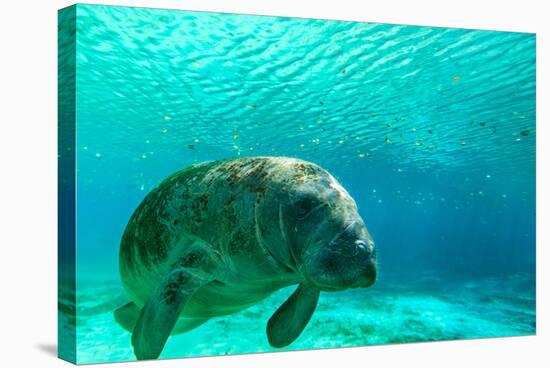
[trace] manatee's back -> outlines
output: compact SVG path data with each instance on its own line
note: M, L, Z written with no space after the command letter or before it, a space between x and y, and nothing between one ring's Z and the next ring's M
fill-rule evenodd
M255 237L244 239L238 230L254 229L254 204L258 197L262 197L269 187L291 184L302 177L289 174L295 172L294 166L311 165L300 160L281 157L250 157L210 162L189 167L173 174L147 195L131 217L122 237L119 262L122 281L127 291L137 303L146 299L153 292L167 272L175 257L173 250L177 244L179 253L184 237L199 238L212 245L215 250L229 259L234 258L233 253L241 253L249 242L255 242ZM246 257L251 259L262 257L261 253L253 251ZM239 248L232 249L230 244L235 244ZM257 247L250 244L250 249Z

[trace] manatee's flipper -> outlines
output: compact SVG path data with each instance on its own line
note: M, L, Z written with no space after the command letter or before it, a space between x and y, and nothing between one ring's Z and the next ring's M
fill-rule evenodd
M271 317L268 322L266 331L269 343L272 347L280 348L288 345L294 341L301 333L309 321L316 307L319 297L320 291L316 287L301 284L294 292Z
M133 331L138 318L140 313L140 309L132 302L131 302L115 310L114 315L116 321L125 329L130 332Z
M179 317L181 311L185 305L190 299L197 289L209 281L184 268L180 268L174 270L167 275L163 282L142 309L134 329L132 336L132 343L137 359L153 359L158 358Z

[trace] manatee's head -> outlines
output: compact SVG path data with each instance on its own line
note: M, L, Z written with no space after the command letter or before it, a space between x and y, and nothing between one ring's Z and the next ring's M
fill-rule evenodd
M310 164L303 179L293 186L280 216L284 218L286 233L294 251L298 269L308 282L325 291L335 291L349 288L370 287L376 280L376 253L373 241L359 213L355 202L344 188L329 173L317 166Z

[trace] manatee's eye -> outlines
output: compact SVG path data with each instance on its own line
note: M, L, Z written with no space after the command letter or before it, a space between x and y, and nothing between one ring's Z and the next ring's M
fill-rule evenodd
M298 200L295 205L297 218L300 219L304 219L310 213L314 206L313 205L313 201L311 198L307 197L303 197Z

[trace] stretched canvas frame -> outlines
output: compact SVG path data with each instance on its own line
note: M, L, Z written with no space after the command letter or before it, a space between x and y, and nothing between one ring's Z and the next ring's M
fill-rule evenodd
M76 364L176 357L183 357L535 334L535 34L529 34L226 14L77 4L59 11L58 233L59 357ZM192 282L216 283L220 261L194 232L189 247L202 252L181 254L175 263L183 267L168 272L149 303L130 311L140 289L129 287L127 267L123 244L141 242L155 215L140 209L149 206L146 194L168 190L171 179L189 186L193 177L205 181L217 172L228 188L241 185L273 206L266 221L256 219L256 230L239 234L240 243L221 258L240 252L242 244L265 243L272 225L286 242L289 229L295 229L303 244L307 230L300 222L322 205L337 211L344 226L339 230L316 230L337 253L313 265L294 254L295 246L265 247L269 261L300 277L265 293L266 300L250 302L250 309L217 315L208 322L190 323L178 337L162 337L167 314L180 309L162 309L184 294L199 292ZM219 240L228 235L227 250L235 239L213 225L228 218L212 220L212 197L194 191L187 212L197 214L196 223L210 220ZM226 201L244 219L247 207L262 212L243 194ZM414 225L423 218L434 223L418 233L402 219L393 228L380 222L406 215ZM459 184L457 191L444 194L424 183L440 183L448 175ZM414 79L424 74L424 62L433 68L434 85L416 89ZM442 230L436 214L464 210L463 216L454 212ZM476 247L449 238L470 232ZM212 257L206 271L193 263L196 258ZM427 56L421 53L434 38L440 42ZM430 247L413 240L417 236L443 245ZM453 118L462 108L471 110L471 118ZM415 270L406 280L397 278L400 270ZM229 295L235 300L250 298L249 292ZM295 179L290 188L275 183L286 182L286 174ZM135 176L124 182L120 177L124 169ZM250 267L231 261L225 269ZM125 322L127 312L135 314L137 322ZM144 216L153 216L136 226L131 222ZM288 197L272 199L275 188ZM286 215L292 212L296 222L289 226ZM230 294L211 298L214 305ZM384 173L387 181L377 181L378 172ZM433 232L433 238L423 238L422 232ZM472 169L459 178L460 168ZM316 192L302 186L311 182ZM382 209L388 203L391 216ZM495 89L485 83L494 79ZM263 263L255 258L251 266ZM180 218L171 218L175 227Z

